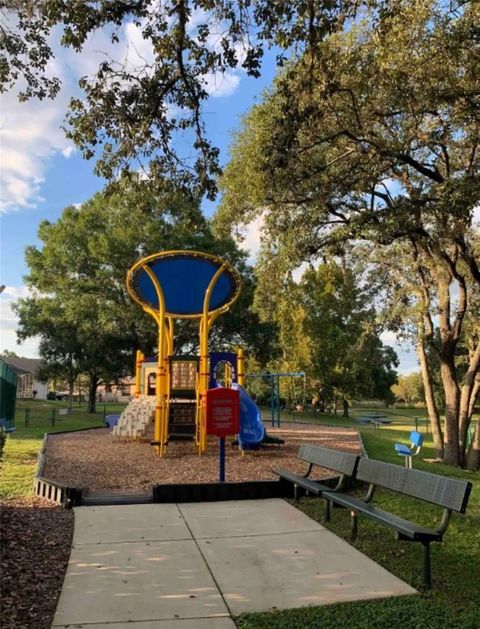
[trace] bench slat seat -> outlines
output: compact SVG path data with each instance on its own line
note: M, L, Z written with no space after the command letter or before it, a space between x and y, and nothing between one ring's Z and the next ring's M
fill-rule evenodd
M298 500L297 488L301 487L314 495L321 496L324 491L338 491L344 487L347 478L353 477L360 457L352 453L346 452L309 444L302 444L299 449L298 458L309 464L307 472L303 476L285 469L273 470L279 477L292 483L294 488L294 499ZM315 465L325 468L340 474L340 477L335 487L333 488L316 481L310 477L312 470Z
M325 485L320 482L294 473L288 470L280 469L279 470L275 470L275 472L279 477L298 485L309 491L311 493L318 496L327 491L332 492L332 488Z
M379 522L390 528L392 528L403 536L415 541L442 541L442 534L436 531L431 530L404 519L396 515L385 511L375 506L354 497L341 494L334 494L334 492L324 492L323 497L347 509L351 509L369 518Z

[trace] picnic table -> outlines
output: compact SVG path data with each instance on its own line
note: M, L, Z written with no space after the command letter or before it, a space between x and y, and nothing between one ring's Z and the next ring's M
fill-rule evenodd
M391 424L393 420L387 415L373 414L368 415L364 415L356 417L356 422L364 424L371 423L376 427L378 427L384 424Z

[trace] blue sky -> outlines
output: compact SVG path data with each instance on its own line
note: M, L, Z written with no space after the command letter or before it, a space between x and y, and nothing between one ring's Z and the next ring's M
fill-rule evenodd
M25 246L39 243L36 234L41 220L56 221L66 206L82 203L102 188L104 182L93 174L94 163L83 160L78 151L64 136L61 127L70 96L77 93L76 84L80 77L93 71L104 51L113 52L106 33L101 33L89 41L84 53L80 57L69 51L57 50L56 59L51 63L52 71L62 78L63 87L59 97L54 101L18 103L13 92L1 98L0 155L0 284L7 285L0 297L0 352L7 349L25 356L37 356L38 339L30 339L20 346L16 341L16 319L10 308L12 301L27 294L23 279L27 271L24 260ZM271 50L265 57L261 79L248 78L242 70L231 71L222 77L210 77L208 88L211 95L205 106L209 134L214 144L220 148L222 163L227 160L232 131L238 127L241 118L271 82L275 72L275 54ZM151 54L146 43L132 25L126 25L124 36L116 52L134 63L137 56L147 57ZM384 341L395 346L401 360L400 371L404 373L418 369L415 354L400 348L393 335L385 334ZM251 226L246 235L245 246L254 252L259 245L258 223ZM205 211L208 215L214 210L214 204L205 203Z

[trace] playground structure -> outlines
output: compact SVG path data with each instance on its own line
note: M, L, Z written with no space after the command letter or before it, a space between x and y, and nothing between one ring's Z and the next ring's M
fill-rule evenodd
M238 441L242 450L256 448L266 437L259 409L244 389L244 354L241 348L237 354L230 352L208 353L208 338L212 325L220 315L226 312L238 297L241 289L240 276L227 262L213 255L194 251L168 251L157 253L142 259L133 265L127 276L127 288L131 296L156 322L158 329L157 357L147 358L138 350L136 358L135 397L123 413L113 431L116 436L139 438L148 436L152 422L154 427L151 443L162 457L170 439L194 439L199 453L205 452L207 445L206 420L206 398L208 389L219 387L219 380L226 387L238 389L240 398L240 429ZM199 356L175 356L173 352L175 319L195 319L199 321Z

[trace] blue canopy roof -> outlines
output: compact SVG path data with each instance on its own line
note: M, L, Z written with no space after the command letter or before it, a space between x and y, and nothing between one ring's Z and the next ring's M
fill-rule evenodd
M176 251L172 252L161 252L148 257L136 263L129 272L127 283L129 290L134 298L143 305L158 310L159 305L155 286L144 267L148 266L157 278L164 294L167 315L178 317L197 317L202 315L205 294L213 277L217 271L225 262L219 258L204 253L191 251ZM210 299L209 313L229 305L237 298L240 291L240 278L234 269L227 265L223 270L215 285Z

